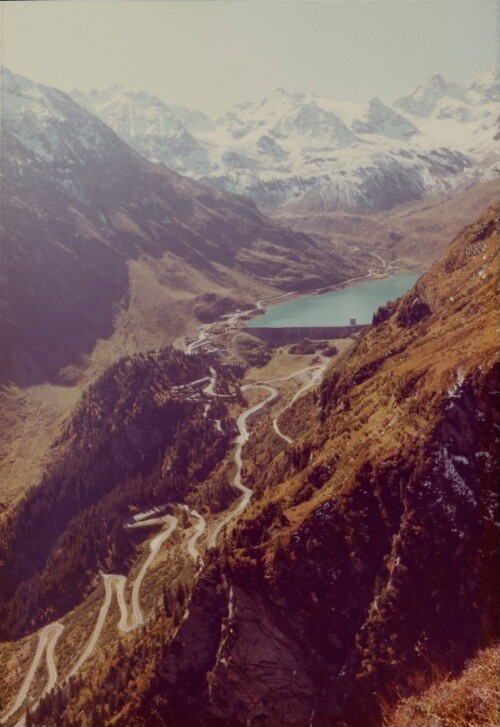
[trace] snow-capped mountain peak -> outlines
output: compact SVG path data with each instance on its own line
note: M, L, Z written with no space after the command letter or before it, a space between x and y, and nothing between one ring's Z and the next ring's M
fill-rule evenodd
M327 145L333 148L345 146L356 138L338 115L320 105L315 97L300 93L289 93L280 88L270 96L254 104L236 107L218 120L218 127L224 129L235 139L247 138L251 141L258 133L258 139L264 134L278 140L283 139L300 138L302 143L318 145Z
M157 97L139 89L117 85L102 91L95 91L85 94L76 91L72 93L73 99L99 117L135 149L153 161L161 162L182 172L193 171L197 174L206 174L213 168L208 159L206 151L192 133L210 130L214 124L203 113L169 105Z
M158 98L137 90L117 87L75 98L89 107L140 153L206 183L249 196L265 208L285 205L310 210L334 209L365 210L383 209L437 192L448 192L472 181L485 180L494 176L498 158L495 141L499 76L492 70L462 85L448 81L438 73L390 106L375 95L369 102L347 102L279 88L260 100L237 105L213 122L201 114L169 105Z
M12 73L6 68L2 66L1 73L2 116L2 132L15 139L29 154L33 155L39 160L52 163L62 160L69 161L87 161L104 150L110 150L115 143L121 143L112 131L107 126L74 103L68 95L52 88L47 87Z
M466 97L466 88L455 83L446 81L441 74L436 74L430 78L427 83L419 85L407 95L399 98L395 105L404 111L418 117L429 117L434 111L438 103L446 97L460 101L464 101Z
M191 110L178 106L168 104L157 96L135 87L116 84L104 90L92 90L86 94L76 90L72 91L70 95L73 99L93 113L103 117L114 114L119 117L123 110L128 108L138 119L141 113L148 113L150 118L154 116L168 118L172 127L175 122L183 125L189 132L195 131L200 132L212 129L214 125L211 119L201 112Z
M410 121L400 114L383 103L378 97L374 97L370 102L367 110L363 117L354 120L352 127L357 133L377 134L381 134L386 137L398 139L408 139L419 131L417 127Z
M468 96L477 103L500 103L500 72L494 68L493 68L471 79L467 84Z

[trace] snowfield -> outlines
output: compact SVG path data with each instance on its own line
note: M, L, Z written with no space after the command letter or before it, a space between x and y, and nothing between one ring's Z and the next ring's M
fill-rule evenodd
M438 74L389 106L376 96L366 103L344 101L278 89L274 94L257 102L239 105L213 121L200 112L174 107L141 91L118 86L85 94L74 92L72 98L99 117L139 152L180 172L233 192L248 195L264 208L286 206L314 212L341 209L366 212L390 208L397 204L422 199L431 194L458 190L472 183L490 180L498 173L499 158L495 136L497 131L500 95L500 75L492 69L462 85L448 82Z

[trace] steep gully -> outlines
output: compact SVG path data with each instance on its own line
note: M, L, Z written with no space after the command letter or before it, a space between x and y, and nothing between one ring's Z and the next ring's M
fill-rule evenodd
M156 508L134 516L132 523L127 523L124 528L131 529L162 525L163 529L150 540L150 553L142 565L132 587L130 615L125 596L126 575L101 573L104 582L105 594L93 631L78 659L60 684L65 683L78 672L95 650L111 605L114 590L120 611L120 618L117 628L122 633L130 632L145 623L140 604L140 589L147 572L163 544L177 528L178 519L171 515L160 515L160 510ZM277 419L304 393L319 382L327 363L321 365L307 367L285 377L243 386L241 391L262 390L269 394L265 399L242 412L237 419L238 434L233 457L236 468L231 484L242 496L237 505L217 523L208 540L207 548L215 548L220 531L247 509L253 493L242 481L242 450L250 435L247 426L247 419L278 397L278 391L268 384L279 383L306 374L308 379L287 404L272 421L273 429L288 445L294 440L280 431ZM40 633L36 653L11 709L2 716L3 723L21 708L28 698L30 688L43 656L45 652L48 677L40 698L53 689L59 680L54 655L56 644L64 629L63 624L56 622L45 626ZM198 567L197 575L203 567L203 561L196 545L206 529L206 522L200 514L184 505L178 505L197 520L194 531L187 544L188 553ZM227 330L233 329L241 318L257 310L262 310L264 303L288 297L295 293L287 293L276 297L258 301L254 310L233 313L225 317ZM211 323L200 326L198 336L186 346L186 353L191 355L213 339L208 333ZM209 376L175 388L180 389L208 381L203 393L208 396L230 396L216 393L216 372L211 367ZM15 727L25 727L26 718L24 713L16 723Z

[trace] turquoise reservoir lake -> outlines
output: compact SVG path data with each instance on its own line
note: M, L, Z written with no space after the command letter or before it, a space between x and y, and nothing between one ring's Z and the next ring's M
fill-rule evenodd
M247 323L248 327L266 327L337 326L349 325L350 318L356 318L357 325L371 323L373 314L378 308L390 300L395 300L409 290L421 275L413 273L391 275L385 278L358 283L340 290L322 294L306 296L286 303L270 306L263 315L258 316Z

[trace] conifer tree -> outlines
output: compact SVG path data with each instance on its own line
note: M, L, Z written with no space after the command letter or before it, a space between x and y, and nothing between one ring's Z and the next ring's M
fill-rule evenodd
M179 583L177 590L176 597L178 603L181 607L184 605L186 596L185 591L182 585L182 583Z

